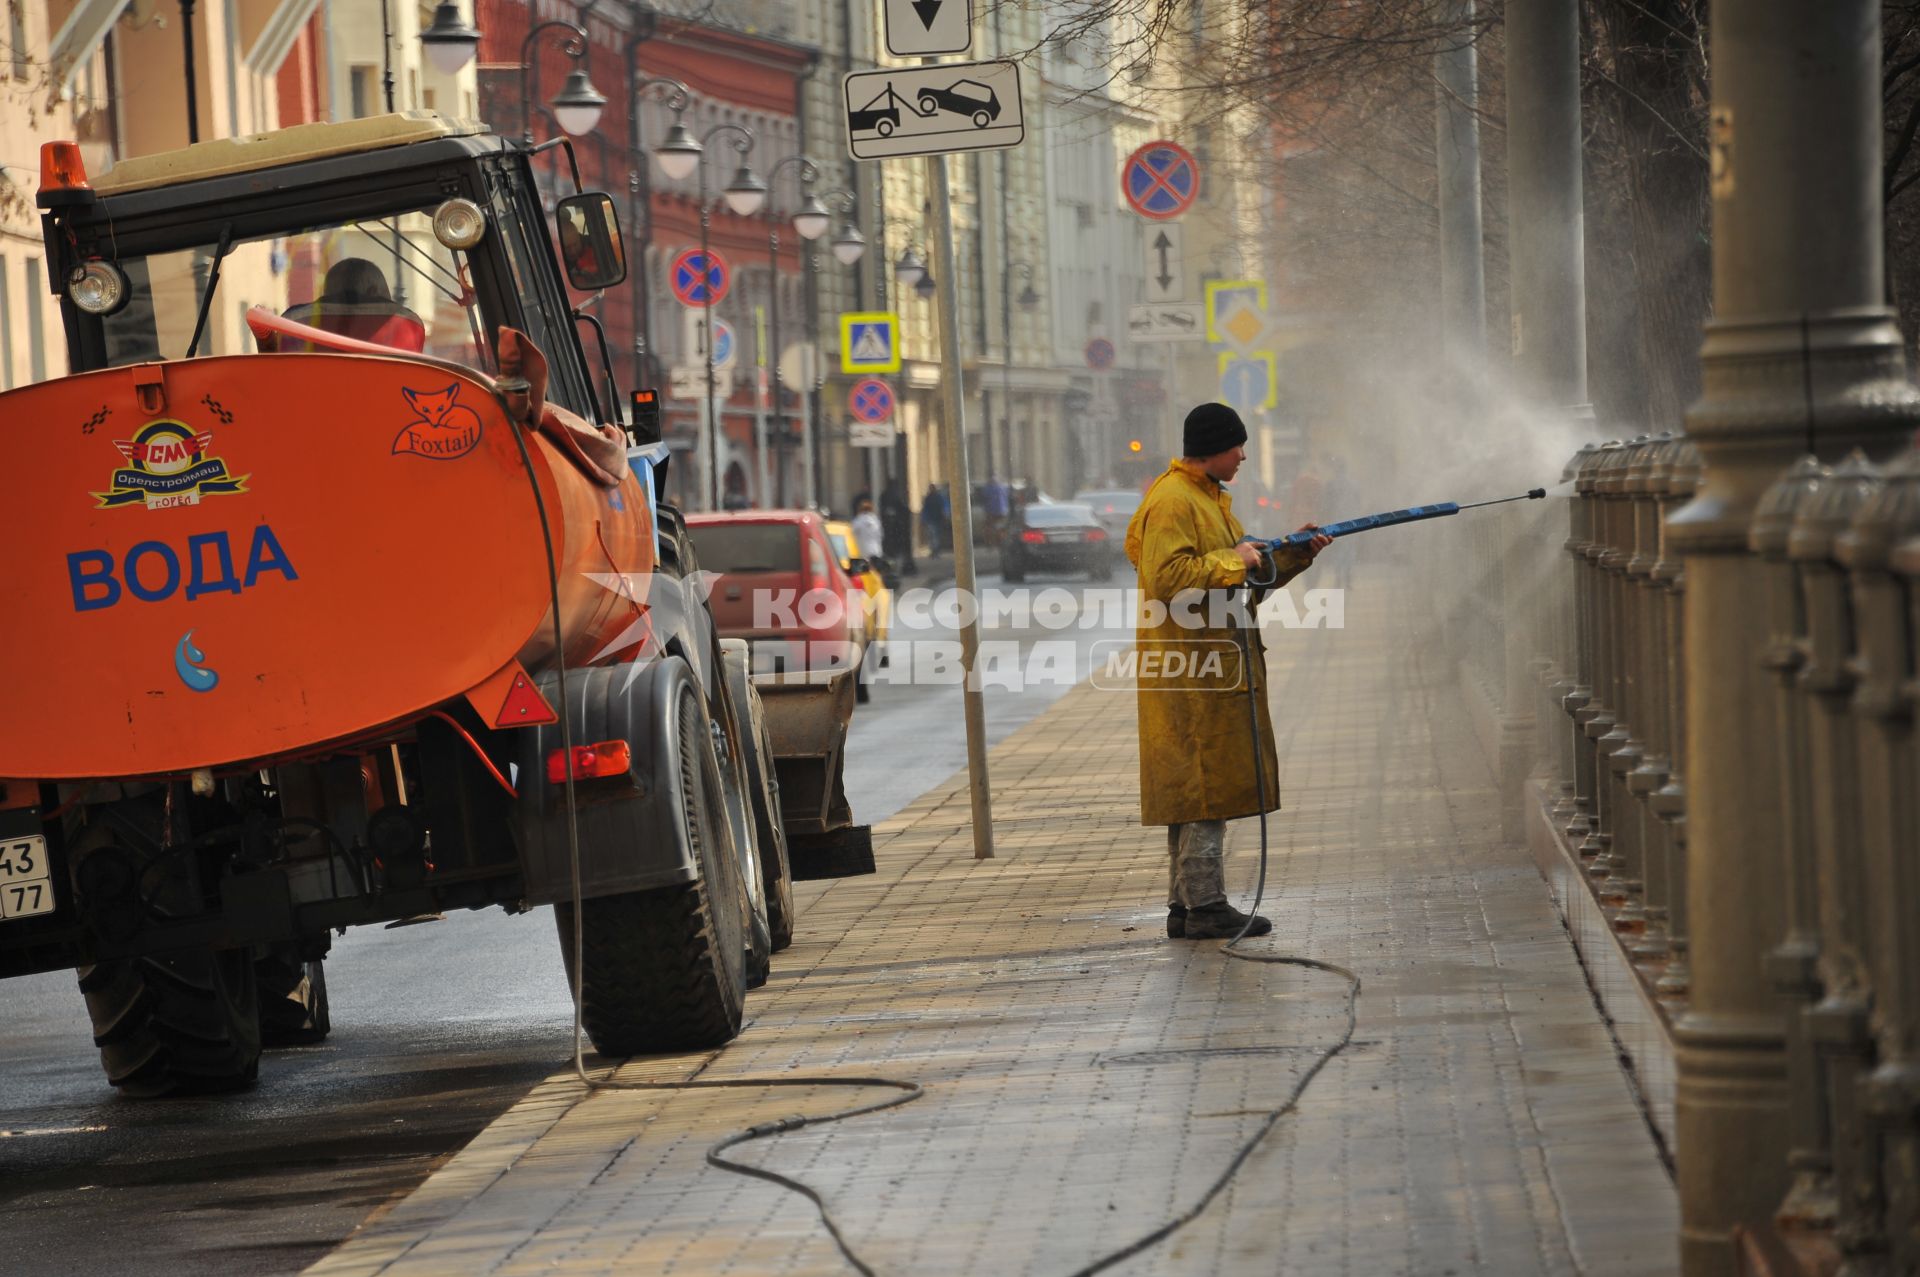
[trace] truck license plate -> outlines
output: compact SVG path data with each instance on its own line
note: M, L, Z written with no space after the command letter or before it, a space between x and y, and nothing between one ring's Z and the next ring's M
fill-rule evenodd
M0 841L0 922L53 912L55 906L46 839L38 834Z

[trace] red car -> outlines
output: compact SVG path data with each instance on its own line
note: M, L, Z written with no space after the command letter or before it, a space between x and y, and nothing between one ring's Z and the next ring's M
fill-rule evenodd
M691 514L685 517L701 571L719 574L712 584L708 602L720 635L748 640L756 673L842 668L859 665L867 643L862 585L844 569L818 515L801 510L759 511ZM865 699L864 679L859 694Z

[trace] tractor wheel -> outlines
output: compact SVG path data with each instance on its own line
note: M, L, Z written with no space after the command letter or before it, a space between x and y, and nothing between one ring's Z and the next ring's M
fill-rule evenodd
M257 1078L261 1038L252 956L247 950L172 950L161 956L108 960L76 971L108 1082L129 1095L203 1094L247 1089ZM159 868L166 859L163 799L155 794L87 808L87 823L72 845L76 885L89 882L88 861L95 854ZM135 879L151 892L140 912L184 913L191 907L185 882Z
M582 1020L589 1037L600 1054L617 1057L717 1047L737 1035L742 1021L748 939L747 894L728 841L720 771L694 683L680 683L673 740L656 743L679 760L677 791L654 799L675 804L678 826L701 873L697 882L586 899L578 917L570 903L554 907L569 980L574 979L575 928L582 925Z
M245 950L174 953L161 957L109 961L77 970L108 1082L129 1095L203 1094L247 1089L256 1081L261 1045L253 962Z
M792 877L774 767L772 747L759 692L751 685L748 650L742 643L726 652L725 666L737 714L742 717L742 741L746 755L747 784L753 810L756 849L760 867L766 918L774 953L791 945L795 916Z
M320 959L301 959L295 945L276 945L254 963L262 1044L268 1047L308 1045L323 1041L330 1031L330 1016L324 964Z

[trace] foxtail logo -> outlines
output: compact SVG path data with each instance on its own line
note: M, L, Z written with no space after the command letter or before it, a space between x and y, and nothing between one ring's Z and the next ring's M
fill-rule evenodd
M406 424L394 441L392 454L410 453L434 460L455 459L473 450L480 441L482 422L474 410L460 402L461 385L457 382L432 392L403 387L402 393L413 419Z
M199 663L205 660L205 654L191 643L194 631L190 630L182 636L176 647L174 662L177 674L185 685L192 691L203 693L213 690L219 682L219 675L211 669L202 667Z

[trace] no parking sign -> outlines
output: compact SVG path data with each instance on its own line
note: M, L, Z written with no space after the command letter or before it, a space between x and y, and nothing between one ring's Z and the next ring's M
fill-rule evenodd
M669 276L673 293L686 306L703 306L721 301L726 295L730 282L730 269L724 258L716 252L689 248L678 255L670 266Z
M895 398L890 386L884 381L874 378L864 378L852 387L849 397L849 408L855 419L863 423L874 424L883 423L891 419L895 406Z

